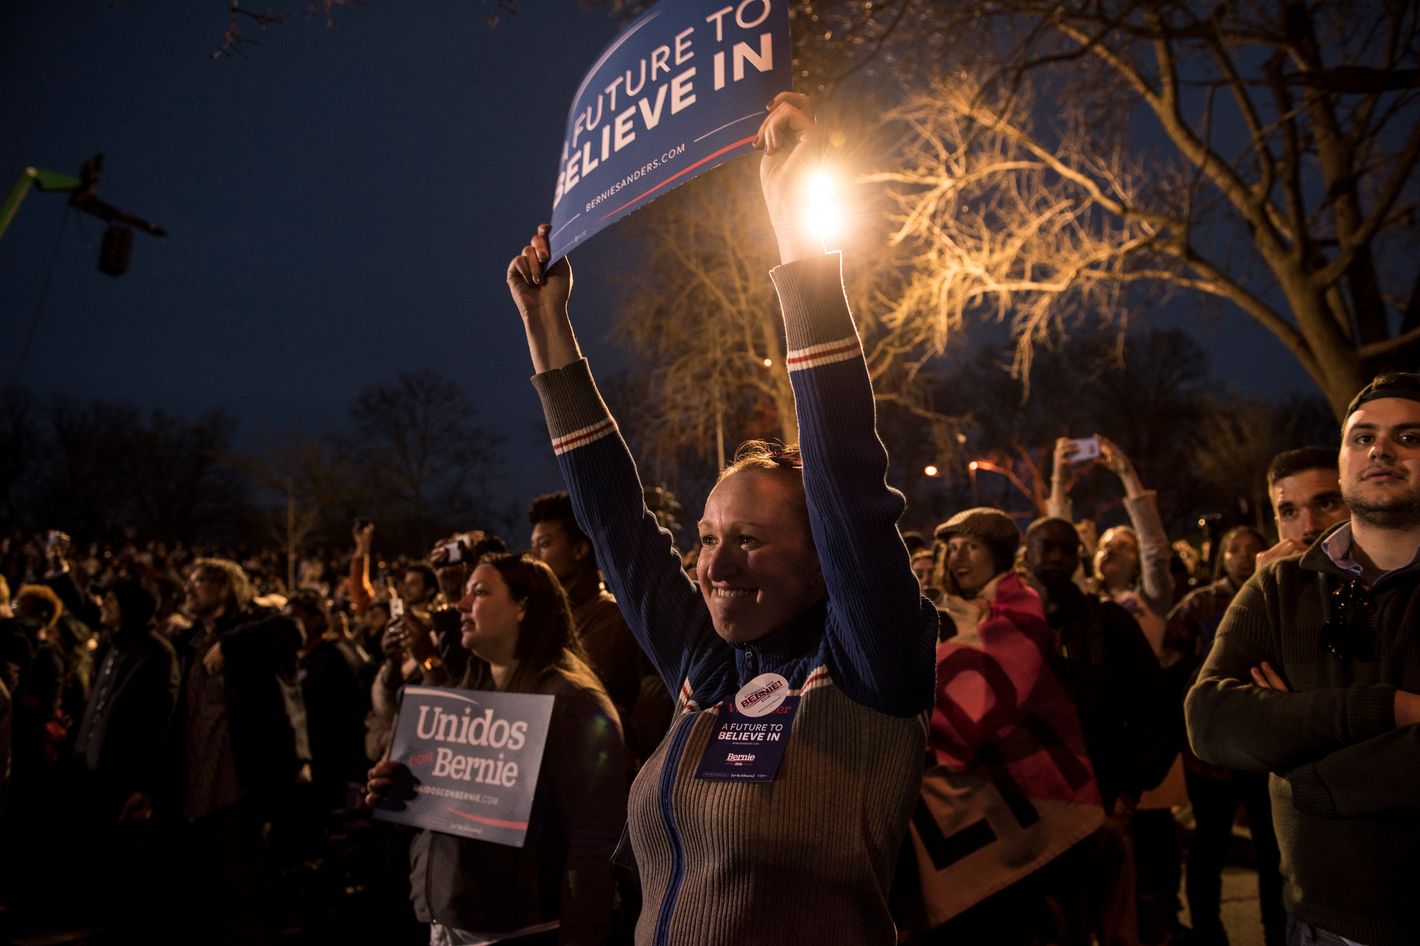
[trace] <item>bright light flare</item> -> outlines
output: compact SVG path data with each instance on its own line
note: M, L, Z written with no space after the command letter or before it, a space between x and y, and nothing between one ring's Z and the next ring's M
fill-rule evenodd
M806 226L814 235L823 240L827 240L840 235L843 227L843 215L838 195L839 186L835 177L828 171L820 170L809 179L807 185L807 199Z
M924 475L928 477L934 477L938 476L940 472L937 466L928 464L930 465L925 466L923 470Z

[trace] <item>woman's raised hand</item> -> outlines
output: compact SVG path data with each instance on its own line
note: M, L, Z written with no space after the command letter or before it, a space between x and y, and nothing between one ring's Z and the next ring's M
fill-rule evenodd
M805 199L810 176L820 168L820 133L813 117L812 103L808 97L799 93L785 92L776 96L769 106L769 114L759 128L753 147L764 152L760 169L762 191L780 248L781 258L784 263L824 253L821 240L809 230L804 219Z
M522 251L510 261L507 271L507 282L513 299L524 319L534 318L543 312L566 308L572 285L571 266L565 257L552 267L545 267L550 255L550 225L545 223L538 226L536 231Z
M566 256L549 268L551 226L541 223L527 245L507 264L506 281L512 297L522 317L535 371L539 373L566 366L581 357L570 323L567 310L573 279L570 264Z
M1127 455L1114 443L1102 435L1095 434L1100 444L1100 461L1113 472L1121 476L1127 471L1132 468L1132 464Z
M1117 475L1125 488L1127 497L1135 497L1144 491L1144 487L1130 458L1113 442L1101 435L1097 435L1100 443L1100 462Z
M1073 456L1078 449L1072 440L1066 437L1058 437L1055 443L1052 471L1052 488L1068 495L1075 484L1078 474Z

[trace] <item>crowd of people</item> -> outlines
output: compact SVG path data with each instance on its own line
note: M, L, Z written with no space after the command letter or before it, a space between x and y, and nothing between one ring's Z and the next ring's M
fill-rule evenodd
M1251 839L1265 943L1393 946L1420 941L1420 926L1402 899L1417 823L1420 734L1420 375L1386 374L1360 392L1346 415L1340 447L1299 447L1276 456L1267 476L1278 540L1242 524L1181 555L1127 454L1104 435L1057 441L1047 515L1023 525L999 508L950 509L930 536L899 531L904 499L892 489L863 354L842 288L839 261L799 225L796 200L821 135L804 96L781 94L759 130L764 195L782 260L775 270L801 443L745 445L705 499L696 548L683 555L647 507L634 462L580 352L568 315L570 264L550 261L547 228L539 228L507 269L565 491L532 501L526 546L475 530L448 536L422 560L380 562L374 523L356 523L349 552L306 561L288 588L274 558L167 546L79 547L61 533L6 538L0 568L0 879L11 919L63 916L95 943L266 943L295 937L279 886L315 860L346 891L366 889L361 923L317 920L306 941L712 946L773 935L781 941L862 944L1227 944L1219 894L1240 808ZM409 767L389 750L402 687L416 685L553 696L552 721L522 846L371 822L371 809L412 791ZM727 772L715 747L767 708L790 732L782 752L748 774ZM1118 477L1129 523L1102 532L1072 516L1070 490L1091 465Z
M374 524L358 523L345 553L303 559L291 588L275 554L147 545L77 545L63 533L6 536L0 583L0 847L27 855L0 859L7 929L90 928L92 942L269 941L284 926L312 922L312 905L282 904L277 884L301 865L324 859L323 869L373 888L364 912L389 908L384 930L418 929L408 895L408 837L369 822L363 806L367 769L387 751L400 688L407 684L456 685L482 665L461 636L462 616L472 612L473 577L486 561L516 572L537 561L537 579L565 604L570 628L565 643L625 734L614 746L621 778L655 746L670 714L670 698L625 627L563 493L537 497L530 508L531 553L511 556L503 539L475 531L450 536L421 560L373 558ZM76 849L105 869L105 884L77 890L54 881L69 870ZM344 843L364 829L359 851Z

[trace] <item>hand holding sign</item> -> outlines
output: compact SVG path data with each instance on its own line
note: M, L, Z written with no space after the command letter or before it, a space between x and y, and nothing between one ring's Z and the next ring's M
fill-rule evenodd
M552 205L549 258L555 260L602 229L699 174L747 152L753 139L750 130L762 114L763 103L792 84L788 0L661 0L631 23L591 67L575 94L569 110Z
M548 238L551 226L545 223L540 225L528 244L509 264L507 281L515 303L526 320L534 310L543 311L565 309L570 294L572 280L570 266L563 259L549 268L545 266L550 257Z
M535 370L540 373L562 367L577 361L581 356L569 319L567 308L573 281L570 262L564 257L548 268L550 224L541 224L526 246L508 265L506 279L513 300L521 314Z
M803 200L810 176L818 171L820 161L819 130L813 119L812 104L808 96L784 91L771 102L769 114L760 127L753 146L764 152L760 169L761 188L780 248L781 261L785 263L824 253L822 241L807 229L803 215Z
M367 773L365 804L371 808L379 806L391 808L397 810L404 807L403 803L414 797L413 787L416 783L408 767L401 763L387 758L376 763Z
M411 686L404 688L388 758L369 769L366 799L376 818L518 847L524 844L554 701L553 695Z

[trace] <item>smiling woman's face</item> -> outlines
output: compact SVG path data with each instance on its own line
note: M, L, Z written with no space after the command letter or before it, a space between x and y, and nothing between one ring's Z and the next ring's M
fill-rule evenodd
M726 477L710 493L700 525L701 551L697 567L700 588L718 635L730 642L754 641L781 627L826 596L819 563L802 511L803 495L788 478L769 471L745 470Z
M989 548L980 540L969 536L953 535L948 539L946 547L946 571L955 593L968 597L974 596L994 578L996 573L994 560Z

